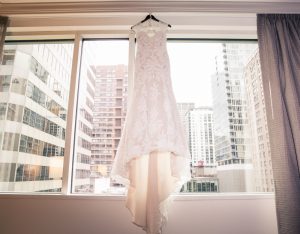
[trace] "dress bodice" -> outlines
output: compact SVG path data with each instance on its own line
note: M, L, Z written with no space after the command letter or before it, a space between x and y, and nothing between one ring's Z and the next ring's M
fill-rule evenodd
M158 80L162 78L166 80L163 82L169 83L167 80L169 79L170 67L166 44L166 38L167 26L158 22L153 21L151 25L143 23L144 24L139 25L137 29L135 29L136 33L137 45L137 51L135 63L136 68L135 75L135 84L137 85L140 83L146 84L145 79L151 79L152 83L158 78L157 82L162 82Z
M153 48L158 49L164 49L166 45L166 32L164 31L159 31L149 32L151 33L150 35L145 31L138 31L137 34L138 51L142 51L144 52L151 51Z

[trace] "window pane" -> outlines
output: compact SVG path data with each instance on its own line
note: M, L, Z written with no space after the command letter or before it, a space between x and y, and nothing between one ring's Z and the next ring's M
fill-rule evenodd
M11 75L0 75L0 92L8 92L10 87L11 77Z
M199 41L195 42L169 41L168 48L171 65L171 76L178 109L184 128L191 156L191 164L192 180L183 186L181 192L273 192L274 188L267 127L257 45L255 42L214 42L206 43ZM110 171L121 135L126 114L127 96L127 73L128 41L85 41L83 45L83 53L81 69L77 111L76 144L73 172L73 192L88 193L124 193L124 186L115 183L110 178Z
M0 67L0 180L0 192L60 192L62 185L62 173L65 142L66 116L68 101L72 57L73 53L73 42L62 42L42 43L37 42L35 43L7 43L4 47L4 58Z
M7 103L0 103L0 120L4 120L6 115Z
M100 40L98 41L84 41L81 70L80 74L79 97L77 109L76 147L74 159L73 178L73 192L88 193L120 193L124 192L124 187L111 181L110 176L111 169L121 135L121 133L125 118L127 105L127 83L128 45L128 41L124 40L112 40L110 41Z
M267 125L265 111L257 43L248 42L238 42L208 43L200 42L194 43L170 42L168 46L171 64L172 78L173 85L179 111L186 134L191 156L191 162L192 180L183 186L182 192L274 192Z

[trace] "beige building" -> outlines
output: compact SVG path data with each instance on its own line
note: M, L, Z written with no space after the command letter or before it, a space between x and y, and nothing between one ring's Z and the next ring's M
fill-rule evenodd
M253 175L254 183L254 188L256 192L273 192L274 190L273 174L272 169L271 156L269 140L266 112L264 98L259 57L258 49L257 51L245 68L245 79L248 98L248 102L249 125L253 140L251 144L251 151L253 167L254 171Z
M122 127L123 127L125 119L127 106L127 86L128 70L126 65L112 65L110 66L99 66L93 67L96 76L95 85L94 110L93 111L93 127L91 172L92 182L94 188L102 187L100 192L107 192L112 184L113 187L113 182L110 182L110 173L117 149L121 136ZM101 182L105 186L98 186ZM93 191L96 192L97 188Z

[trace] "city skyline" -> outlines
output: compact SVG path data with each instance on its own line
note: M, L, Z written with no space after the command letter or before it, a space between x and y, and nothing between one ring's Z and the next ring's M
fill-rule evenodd
M217 42L214 43L200 42L195 43L191 42L177 42L167 41L167 47L170 61L171 79L173 87L173 91L177 102L181 103L186 102L193 102L197 106L212 106L212 99L210 77L215 71L215 65L214 60L215 56L220 55L221 43ZM107 40L102 40L100 41L85 41L84 44L85 48L90 50L91 56L93 60L90 65L94 66L103 65L116 65L121 64L128 65L128 56L129 44L127 40L117 40L113 41ZM185 90L189 90L188 94ZM187 57L189 62L187 64Z
M170 63L172 87L177 103L184 103L191 102L195 104L195 107L206 106L213 106L212 99L211 76L215 74L216 70L216 57L222 56L222 42L209 42L204 41L186 42L168 41L167 46ZM103 40L99 41L85 41L84 44L85 48L90 50L91 56L93 58L90 64L91 66L106 65L127 65L128 63L129 42L126 40ZM256 45L252 42L246 42L247 45ZM232 42L229 44L240 44L237 42ZM189 89L189 93L185 91Z
M254 137L267 140L267 134L261 128L267 129L263 114L264 108L261 104L249 121L251 108L247 110L244 70L248 64L255 73L248 75L256 78L257 87L252 90L248 88L247 92L253 93L252 98L255 102L250 105L257 105L257 98L263 104L263 96L256 96L254 91L259 87L258 56L252 64L249 57L256 45L244 43L211 43L214 48L218 48L218 52L206 56L206 62L202 61L205 56L197 55L189 62L183 55L193 49L197 54L199 49L210 43L182 43L168 42L172 74L172 79L177 106L185 131L191 155L193 181L185 186L185 191L208 192L224 191L224 186L228 186L228 191L237 191L231 186L229 177L222 178L221 172L232 170L240 171L237 175L241 181L251 174L241 175L241 171L245 172L255 169L257 173L254 180L258 183L256 191L272 191L272 176L268 144L266 140L263 146L259 145L259 150L253 148L253 154L249 154L249 150L250 131L244 129L259 119L260 123L251 128ZM12 180L14 175L18 182L29 180L33 182L42 178L46 181L48 177L59 187L36 191L60 191L59 182L62 169L64 150L64 138L66 134L66 118L68 103L68 78L63 68L54 68L56 73L52 73L52 66L47 63L62 62L59 58L52 56L38 45L33 45L34 51L31 60L21 65L22 53L30 56L28 45L22 45L17 57L10 46L5 51L3 66L11 66L23 74L26 69L31 71L28 81L22 79L2 73L0 85L0 95L17 96L13 93L24 94L40 105L31 109L19 101L0 103L0 118L2 126L11 126L10 121L18 122L22 121L22 126L28 125L40 131L41 140L32 139L21 131L16 134L9 131L0 135L1 152L23 150L28 151L32 158L31 165L0 164L0 177ZM112 192L111 187L121 187L109 179L110 170L117 148L125 118L127 105L127 85L128 41L98 41L96 45L90 42L85 43L82 59L77 107L73 172L73 192L95 193ZM214 131L221 127L228 132L228 145L231 150L230 155L223 164L220 155L218 132ZM49 161L55 162L53 168L46 168L44 163L40 165L35 154L44 154L44 152L52 152ZM218 96L226 103L214 106L213 99ZM202 116L199 111L204 108L209 109L210 113ZM59 83L51 78L63 76ZM59 117L54 117L43 109L45 108ZM117 48L121 56L111 53ZM258 162L251 164L252 158L256 157ZM53 49L63 51L57 44ZM40 126L41 120L49 130ZM97 54L97 50L102 48L103 54ZM264 186L263 181L268 181L268 187ZM241 191L253 191L244 187ZM207 62L211 65L202 69ZM53 135L61 140L55 141ZM189 87L193 87L197 92L192 91ZM70 58L67 65L71 67ZM102 60L94 61L102 56ZM227 164L232 166L224 168ZM212 78L218 81L212 82ZM202 97L203 101L197 101Z
M249 147L251 141L251 137L248 125L249 119L247 113L247 99L244 73L244 69L257 48L257 44L244 44L222 43L222 55L216 57L216 72L212 77L213 106L214 122L215 129L214 133L215 137L215 154L217 165L217 176L219 180L220 188L220 192L253 192L253 183L252 178L253 168L251 163L252 157Z

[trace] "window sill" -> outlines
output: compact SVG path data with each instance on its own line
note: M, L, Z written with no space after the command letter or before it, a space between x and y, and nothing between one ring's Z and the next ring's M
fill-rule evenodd
M86 199L108 201L120 201L125 200L125 195L104 195L98 194L100 195L90 194L92 195L86 194L71 194L67 195L61 194L43 194L41 193L29 194L4 193L0 194L0 199L41 199L66 200L81 200ZM175 195L177 194L172 195L174 201L195 201L200 200L198 201L207 200L245 200L270 199L274 199L275 197L274 193L221 193L211 194L205 193L201 194L193 193L189 194L185 194Z

